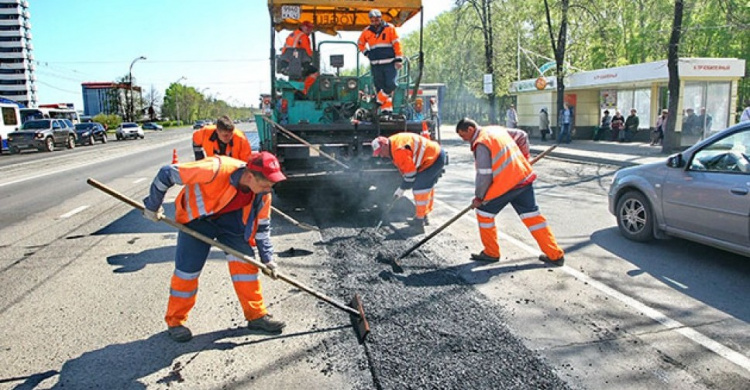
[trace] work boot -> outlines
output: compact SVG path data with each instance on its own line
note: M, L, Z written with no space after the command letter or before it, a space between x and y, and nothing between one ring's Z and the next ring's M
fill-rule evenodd
M407 224L413 227L422 227L426 225L427 225L426 220L426 218L421 218L423 219L418 218L414 218L412 219L407 221Z
M280 334L286 325L283 321L273 320L271 314L267 314L262 317L248 322L247 328L251 330L257 330L272 334Z
M491 262L499 262L500 257L496 257L490 256L486 254L483 251L478 254L471 254L471 259L476 261Z
M425 216L423 220L424 222L424 226L429 226L430 224L428 216Z
M192 334L189 328L182 325L171 327L168 328L168 334L171 339L177 342L186 342L192 340Z
M557 266L563 266L565 261L564 256L563 256L558 259L554 260L550 259L547 255L543 254L539 256L539 260L543 262Z

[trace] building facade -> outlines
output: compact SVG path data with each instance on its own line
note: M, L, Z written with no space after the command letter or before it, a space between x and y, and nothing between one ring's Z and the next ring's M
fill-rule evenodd
M0 0L0 95L29 107L35 107L37 103L35 80L36 81L33 51L30 17L28 1L24 0Z
M590 139L600 120L604 110L620 111L626 118L632 108L637 110L641 128L636 137L641 141L649 141L650 132L645 130L654 129L660 111L667 108L669 78L666 60L654 62L574 73L565 77L565 100L574 110L575 138ZM674 127L682 145L691 145L700 139L737 123L737 92L739 80L745 76L745 60L730 58L680 58L678 63L680 83L680 95L678 101L678 120ZM540 108L548 108L551 126L557 126L557 97L555 77L546 77L543 82L535 78L511 83L510 93L516 96L520 127L530 131L538 130L538 120Z
M127 83L102 82L88 82L82 84L82 90L84 109L84 116L90 116L92 117L101 113L106 114L116 114L125 117L126 107L126 103L130 92ZM137 86L133 86L132 91L134 101L138 102L141 101L141 87Z

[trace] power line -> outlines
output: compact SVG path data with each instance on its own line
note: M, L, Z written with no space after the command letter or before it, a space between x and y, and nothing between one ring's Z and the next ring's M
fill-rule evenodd
M71 91L57 87L55 86L42 81L37 80L36 83L42 84L54 89L60 91L72 94L79 95L81 94L81 91Z

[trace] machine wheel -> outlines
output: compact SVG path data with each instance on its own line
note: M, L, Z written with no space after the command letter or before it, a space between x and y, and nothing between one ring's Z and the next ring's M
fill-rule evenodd
M618 227L622 235L631 240L641 242L651 241L654 237L653 229L654 225L654 215L651 206L648 201L642 193L637 191L629 191L620 197L617 203L616 211Z
M75 137L71 135L72 136L69 136L66 143L66 147L69 149L71 149L75 148Z
M48 152L53 152L55 148L54 141L52 137L48 137L45 141L45 145L43 150L47 151Z

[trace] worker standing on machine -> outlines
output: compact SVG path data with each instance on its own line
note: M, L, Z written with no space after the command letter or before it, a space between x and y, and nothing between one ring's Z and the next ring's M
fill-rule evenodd
M393 106L391 94L396 89L398 72L402 67L403 55L398 35L394 26L383 21L381 11L374 9L369 12L370 24L361 34L358 41L359 50L370 60L373 83L377 92L377 102L380 106L380 114L392 114Z

